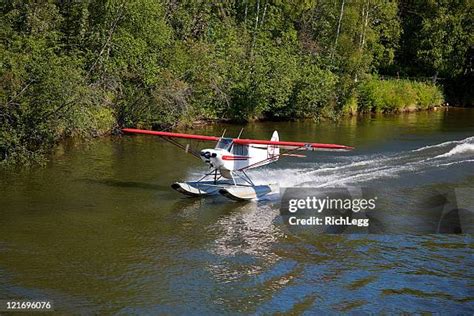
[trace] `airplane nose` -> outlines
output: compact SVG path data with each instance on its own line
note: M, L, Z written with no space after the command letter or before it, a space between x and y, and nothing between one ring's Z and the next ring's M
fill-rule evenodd
M215 152L205 151L207 150L202 150L200 153L201 156L207 159L208 159L212 157L214 158L218 156L217 155Z
M214 152L210 153L212 152L204 150L200 152L200 155L205 158L208 159L210 159L212 156L213 158L217 157L217 154Z

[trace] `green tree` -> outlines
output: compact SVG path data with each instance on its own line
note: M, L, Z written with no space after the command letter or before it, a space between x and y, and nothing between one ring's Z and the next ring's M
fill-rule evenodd
M474 3L471 1L446 1L427 1L423 11L422 26L420 32L420 42L417 52L417 57L427 66L427 70L432 73L435 77L439 75L452 77L461 73L465 70L465 65L469 48L474 47L474 25L472 20L474 15Z

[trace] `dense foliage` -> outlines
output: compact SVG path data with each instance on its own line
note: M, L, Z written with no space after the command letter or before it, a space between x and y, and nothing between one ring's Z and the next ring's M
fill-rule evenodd
M315 118L362 110L394 111L412 107L425 108L443 102L438 86L405 81L385 82L371 78L375 74L441 77L459 80L472 77L473 32L472 27L472 1L406 1L364 0L354 1L300 0L294 1L272 0L224 0L220 1L134 0L83 1L65 0L3 0L0 6L0 162L26 163L39 160L59 140L65 137L99 135L110 131L116 126L132 126L161 128L191 123L199 119L229 119L233 120Z
M443 101L443 96L440 90L434 85L421 82L412 82L408 80L381 80L371 79L365 81L359 85L355 94L358 98L358 111L373 112L383 112L406 111L410 111L427 109L435 105L440 105Z

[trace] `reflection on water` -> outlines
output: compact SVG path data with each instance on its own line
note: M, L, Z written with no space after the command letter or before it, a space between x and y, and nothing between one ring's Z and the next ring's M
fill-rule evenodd
M208 228L208 230L216 231L218 238L213 241L209 246L211 252L217 255L233 261L232 258L239 257L237 265L212 265L208 268L218 280L225 282L230 282L241 279L243 277L256 275L262 272L263 267L259 265L243 265L238 264L242 259L244 263L248 261L264 261L266 265L272 265L280 258L272 252L272 245L284 236L278 227L273 222L278 213L277 209L272 208L267 205L258 205L257 202L238 207L230 216L219 219L215 224Z
M289 233L279 218L279 196L258 202L238 203L219 197L196 199L184 197L168 188L172 182L196 176L204 167L168 144L149 137L124 137L98 140L89 144L61 148L49 166L15 174L1 174L0 182L0 298L50 298L60 311L82 313L149 313L213 314L232 313L322 313L328 310L335 312L383 313L424 312L473 314L474 309L474 268L472 235L296 235ZM397 116L354 118L336 123L315 124L307 122L249 124L243 137L269 138L274 128L278 129L283 140L309 140L356 145L357 151L337 155L315 152L304 159L290 158L251 173L257 182L272 181L284 186L342 186L357 183L365 186L402 188L423 194L427 189L442 188L474 187L474 111L414 113ZM207 134L220 134L223 126L205 126L200 132ZM460 205L468 205L471 198L458 189ZM240 126L227 126L229 136L238 133Z
M152 190L164 190L169 188L169 186L154 184L147 183L134 181L120 181L112 179L78 179L78 181L81 181L87 184L100 184L110 186L126 188L132 188Z

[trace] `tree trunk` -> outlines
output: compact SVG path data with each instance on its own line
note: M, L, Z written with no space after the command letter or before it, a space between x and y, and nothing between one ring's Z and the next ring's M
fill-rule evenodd
M337 29L336 34L335 42L334 45L333 54L337 47L338 37L339 37L342 21L344 9L345 0L342 0L342 2L340 12Z
M367 7L365 11L366 14L365 19L364 27L362 37L361 49L362 47L362 50L365 45L366 37L366 33L368 25L369 18L370 4L370 0L368 0L367 3Z
M268 3L268 1L265 1L264 10L263 9L262 19L260 25L263 26L264 22L264 21L266 14Z
M359 48L362 49L362 42L364 30L364 26L365 10L365 5L363 2L362 6L361 15L361 30L359 38Z
M256 11L255 26L254 30L256 33L258 26L259 16L260 4L260 0L257 0L256 5Z
M258 28L259 16L260 4L260 0L257 0L256 5L256 12L255 23L252 42L251 47L250 55L253 56L253 52L256 40L257 32Z
M248 1L245 1L245 5L244 16L244 23L246 23L248 11Z

